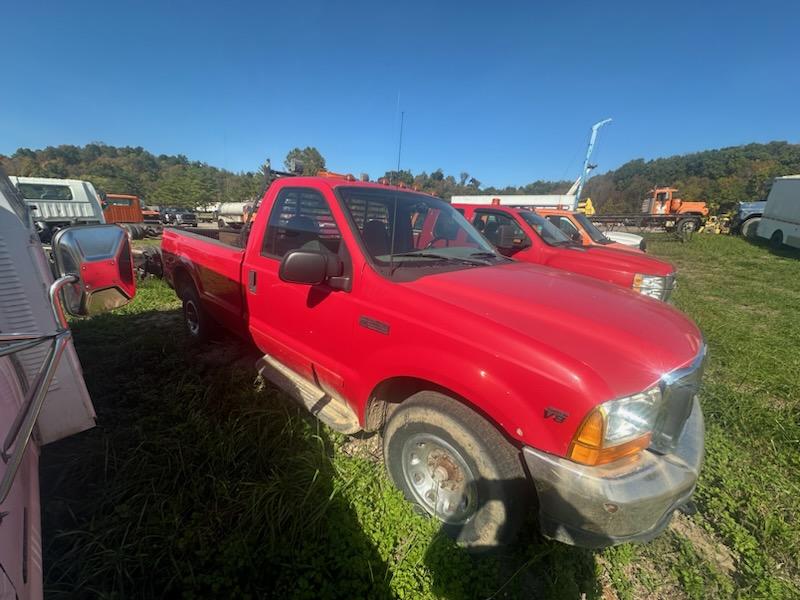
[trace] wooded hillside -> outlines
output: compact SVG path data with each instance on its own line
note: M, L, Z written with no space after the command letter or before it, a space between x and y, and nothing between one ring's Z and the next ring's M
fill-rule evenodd
M244 201L257 194L263 180L257 171L234 173L195 161L189 161L186 156L154 155L140 147L115 147L96 142L82 147L66 145L39 150L19 149L11 157L0 157L1 161L8 174L86 179L106 193L131 193L141 195L149 205L196 207L222 201ZM649 189L655 186L676 186L684 199L707 201L713 211L734 202L766 199L773 177L800 173L800 145L783 142L772 142L767 144L752 144L646 161L642 159L633 160L612 171L590 178L582 197L591 197L599 212L637 212ZM438 169L431 172L389 171L383 175L392 181L405 183L447 199L454 194L534 194L565 193L571 185L571 181L536 181L524 186L499 188L484 186L476 176L463 171L456 177ZM325 166L325 159L315 147L291 149L286 158L303 160L305 174ZM254 157L254 168L261 158Z

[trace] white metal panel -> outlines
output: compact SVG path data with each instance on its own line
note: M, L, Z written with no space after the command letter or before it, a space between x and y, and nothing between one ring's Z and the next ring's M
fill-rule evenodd
M780 177L775 179L766 203L763 216L780 220L794 222L800 225L800 176L791 176L789 177Z
M493 195L453 195L450 203L457 204L484 205L490 205L494 200L499 199L502 206L529 206L562 208L566 210L574 210L577 204L575 195L508 195L497 194Z
M72 195L72 200L62 200L35 198L25 198L26 204L37 207L33 212L34 220L44 220L53 222L68 221L77 221L89 223L105 223L97 194L91 183L79 180L12 176L11 180L15 185L24 184L57 185L69 187Z
M48 296L48 290L52 277L37 236L21 223L17 215L0 204L0 331L47 334L55 331L56 324ZM39 443L45 444L93 427L95 423L95 413L83 380L79 362L71 342L65 350L49 390L37 423ZM23 387L31 384L47 352L47 345L42 345L16 354L24 378Z

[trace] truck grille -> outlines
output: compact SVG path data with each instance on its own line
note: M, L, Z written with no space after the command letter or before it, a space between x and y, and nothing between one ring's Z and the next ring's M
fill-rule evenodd
M662 377L663 408L653 432L650 448L662 454L667 454L672 451L681 435L686 421L692 410L694 397L699 390L702 378L707 347L703 345L700 351L691 364L684 368L673 371Z

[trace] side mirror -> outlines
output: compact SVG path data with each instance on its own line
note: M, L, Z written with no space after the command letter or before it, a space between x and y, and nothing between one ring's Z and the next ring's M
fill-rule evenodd
M503 249L509 249L514 248L514 228L508 225L503 225L498 227L498 233L496 247Z
M134 296L136 291L130 242L127 233L121 227L114 225L69 226L57 232L52 241L53 252L57 271L60 276L71 275L76 280L63 288L64 306L68 312L76 316L88 316L116 309L128 303Z
M570 237L571 237L572 241L579 243L582 243L583 240L581 235L579 231L573 231Z
M343 268L343 263L337 255L320 252L300 250L288 252L282 259L279 270L279 276L281 280L291 283L296 283L310 285L319 285L326 282L331 288L350 291L351 278L342 276Z

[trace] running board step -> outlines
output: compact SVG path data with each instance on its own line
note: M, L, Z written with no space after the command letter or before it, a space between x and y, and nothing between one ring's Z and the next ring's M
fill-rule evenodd
M256 364L259 374L298 401L317 418L333 429L342 433L351 434L358 432L361 428L356 414L344 400L332 396L311 381L292 370L269 355L264 355Z

